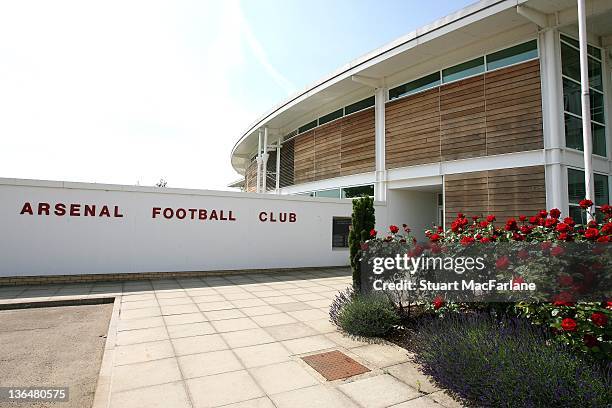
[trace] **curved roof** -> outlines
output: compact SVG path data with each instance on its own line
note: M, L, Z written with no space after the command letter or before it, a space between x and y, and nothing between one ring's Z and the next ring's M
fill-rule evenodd
M418 71L420 65L429 60L440 58L462 49L468 49L480 40L523 26L534 32L535 25L516 12L516 6L525 4L539 12L547 14L559 10L575 6L575 0L555 0L553 5L550 0L485 0L478 2L411 32L351 62L292 96L276 106L253 123L241 136L232 149L231 162L235 170L242 174L250 161L250 155L257 149L259 129L268 126L270 142L275 141L287 133L319 116L318 113L327 113L342 106L372 94L373 89L362 83L354 81L352 77L357 75L382 82L385 86L399 84L425 73ZM347 95L356 95L352 100L346 100ZM326 111L320 112L323 105L329 107Z

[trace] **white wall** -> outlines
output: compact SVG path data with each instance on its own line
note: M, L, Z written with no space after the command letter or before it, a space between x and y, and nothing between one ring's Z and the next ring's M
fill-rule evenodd
M431 192L418 191L409 189L389 189L387 192L387 225L382 225L378 227L383 231L387 231L389 225L398 225L401 230L401 225L405 223L411 228L412 234L420 240L425 238L424 231L431 228L433 223L437 222L437 193ZM377 224L380 222L377 216Z
M315 199L296 196L280 196L214 191L173 189L7 179L0 179L0 276L177 271L197 271L347 265L349 250L331 248L332 216L351 216L351 200ZM118 206L123 218L91 216L77 216L37 215L38 206L41 202L51 204L51 212L56 203L89 205L109 205L112 216L114 206ZM226 218L231 211L235 221L204 220L152 218L152 207L191 208L223 211ZM261 211L273 212L278 220L281 212L296 213L296 222L263 222L258 218ZM20 214L25 202L31 203L34 214ZM377 205L380 209L384 213L384 206Z

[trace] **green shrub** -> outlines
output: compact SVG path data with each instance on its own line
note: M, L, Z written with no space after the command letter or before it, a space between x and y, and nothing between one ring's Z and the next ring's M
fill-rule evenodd
M361 269L359 260L361 247L361 243L369 239L371 231L375 228L375 217L374 200L370 197L361 197L363 198L353 200L353 208L351 229L349 233L350 264L352 269L353 281L353 286L356 291L359 291L361 282Z
M357 295L348 303L346 303L340 312L338 321L341 328L348 333L354 335L369 337L383 336L389 333L399 322L399 318L395 308L391 301L386 297L378 295Z

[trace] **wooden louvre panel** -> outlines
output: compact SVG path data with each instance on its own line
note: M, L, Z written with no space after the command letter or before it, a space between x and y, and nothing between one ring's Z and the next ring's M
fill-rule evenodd
M441 151L442 160L445 161L484 156L486 155L486 132L485 109L485 83L483 75L462 80L440 87L440 117Z
M280 166L280 188L284 187L289 186L294 184L294 140L283 142L281 149Z
M245 190L248 192L256 192L256 187L257 183L256 179L257 169L257 163L254 159L248 166L245 173Z
M341 136L340 141L341 145L340 162L340 176L349 175L373 171L375 170L375 130L374 107L366 110L352 114L342 119Z
M494 214L500 224L505 222L507 218L514 217L518 219L519 214L532 215L537 211L546 208L545 174L543 165L466 173L444 176L445 212L445 220L448 227L459 211L470 217L474 215L483 216Z
M340 176L341 170L340 150L341 148L341 138L342 120L335 121L317 128L314 130L314 174L315 180L321 180Z
M313 181L314 179L314 130L312 130L298 136L294 140L294 180L296 184Z
M440 162L440 87L436 88L410 96L388 103L385 108L386 133L385 137L386 159L387 168L394 168L422 164Z
M266 174L266 191L274 190L276 187L276 151L270 151L268 159L266 165L267 169Z
M529 216L535 214L536 211L546 208L546 194L544 166L525 167L488 171L489 205L489 213L494 214L500 222L505 222L506 218L515 217L518 221L518 216L522 214Z
M533 60L506 68L490 72L485 74L487 149L488 155L540 149L543 148L542 110L539 60Z
M487 171L447 175L444 176L445 221L447 228L460 212L470 216L475 215L487 215L488 207Z

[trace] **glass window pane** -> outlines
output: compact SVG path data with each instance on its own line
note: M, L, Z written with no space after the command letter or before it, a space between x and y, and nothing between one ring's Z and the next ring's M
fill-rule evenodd
M588 54L595 57L599 59L601 59L601 50L598 48L587 44L587 50ZM562 40L569 43L574 46L574 47L579 48L579 41L570 37L566 36L562 34L561 37Z
M347 187L342 189L342 198L348 198L346 199L356 198L364 196L374 196L374 185L364 185L366 186Z
M340 189L332 189L328 190L324 190L318 191L316 193L316 197L331 198L340 198Z
M591 115L591 119L604 124L604 101L603 94L592 90L590 90L590 101Z
M563 88L564 110L575 114L581 116L581 89L580 84L563 77Z
M372 96L370 97L362 100L349 105L345 107L345 115L348 115L355 112L374 106L375 102L375 98L376 97Z
M566 145L567 147L579 150L583 150L582 131L582 123L581 119L565 114L565 127ZM605 128L599 124L592 123L592 134L593 154L596 154L600 156L606 157L606 149Z
M515 46L487 55L487 70L491 70L535 58L538 56L537 45L536 39L528 42Z
M350 229L352 222L351 218L345 217L333 217L332 232L332 247L339 248L348 247L348 237Z
M589 57L588 59L589 81L589 87L599 90L603 92L602 68L601 62L595 60Z
M582 224L586 224L586 216L585 211L583 211L580 207L576 205L572 206L570 204L569 211L569 216L573 218L576 223Z
M567 76L580 82L580 74L579 55L579 51L561 42L562 74Z
M594 174L595 205L600 206L609 203L609 192L608 177L604 175L598 174Z
M302 133L314 128L315 127L317 126L317 120L315 120L313 121L308 123L298 128L298 133Z
M579 170L572 169L568 169L568 191L569 203L578 204L581 200L585 198L586 192L585 194L584 172Z
M342 108L323 116L319 118L319 125L321 125L330 122L343 116L343 110Z
M484 57L481 57L474 59L443 70L442 73L443 82L448 82L484 72Z
M440 85L440 72L437 72L408 83L389 90L389 98L394 99L406 95L414 93L430 88Z

